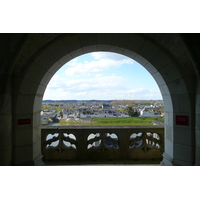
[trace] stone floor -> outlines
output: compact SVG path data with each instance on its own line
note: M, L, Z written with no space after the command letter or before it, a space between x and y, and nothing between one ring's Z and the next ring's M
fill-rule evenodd
M89 165L90 164L86 165L78 165L81 166L160 166L160 164L101 164L91 165L93 164Z
M142 159L144 160L141 159L137 160L131 160L133 161L127 160L119 160L101 161L93 161L89 160L81 161L71 161L73 160L67 161L43 161L42 159L40 165L47 166L160 166L160 161L161 163L162 159Z
M43 166L160 166L160 163L74 163L58 162L48 162L43 164L45 165Z

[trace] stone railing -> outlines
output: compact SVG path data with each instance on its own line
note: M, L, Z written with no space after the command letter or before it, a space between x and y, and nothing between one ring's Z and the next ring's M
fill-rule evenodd
M43 162L53 161L70 162L84 162L88 163L93 162L122 162L131 163L143 161L145 160L149 162L153 160L162 160L162 155L164 151L164 128L160 126L135 126L130 127L126 126L104 127L97 127L93 126L89 127L63 127L42 127L41 133L42 141L41 145L43 157Z

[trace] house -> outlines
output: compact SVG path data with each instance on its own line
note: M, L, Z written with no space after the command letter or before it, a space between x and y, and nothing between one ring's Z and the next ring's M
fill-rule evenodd
M149 110L149 108L145 106L144 108L140 110L140 116L138 117L156 117L154 116L161 117L162 115L163 114L159 111L153 110Z

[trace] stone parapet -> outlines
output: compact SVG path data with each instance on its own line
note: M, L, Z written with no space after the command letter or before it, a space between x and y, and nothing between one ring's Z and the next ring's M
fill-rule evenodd
M102 126L82 127L78 126L76 127L43 127L41 131L41 150L43 157L44 162L54 161L71 162L106 162L110 161L119 162L125 161L131 163L146 162L152 162L152 160L158 160L159 163L162 159L162 155L164 151L164 128L161 126L111 126L113 127L108 126L106 127Z

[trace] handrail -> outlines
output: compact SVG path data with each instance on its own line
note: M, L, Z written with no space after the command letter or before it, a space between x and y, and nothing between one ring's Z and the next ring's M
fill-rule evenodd
M164 150L164 130L163 126L96 126L92 126L88 127L84 126L67 126L51 127L41 127L41 149L43 156L44 162L51 161L58 161L67 162L65 161L89 162L100 161L98 162L117 161L123 161L132 162L144 160L153 160L157 159L161 161Z

